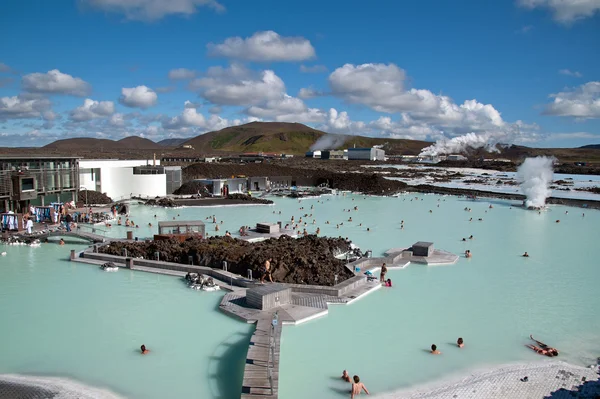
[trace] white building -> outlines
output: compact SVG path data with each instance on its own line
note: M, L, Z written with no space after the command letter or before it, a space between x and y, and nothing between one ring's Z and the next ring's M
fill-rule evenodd
M128 198L132 196L151 197L167 195L167 174L164 168L160 167L152 168L153 163L160 166L160 161L146 160L79 160L80 185L81 189L93 190L104 193L114 200Z
M348 148L348 160L381 160L381 161L385 160L385 151L379 148Z

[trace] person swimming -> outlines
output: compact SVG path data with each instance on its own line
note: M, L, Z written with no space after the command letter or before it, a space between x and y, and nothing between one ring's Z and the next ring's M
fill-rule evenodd
M549 357L553 357L554 356L550 351L536 346L531 344L525 345L525 346L531 349L537 353L541 355L545 355Z
M467 258L471 258L472 256L471 252L470 250L466 250L465 253L465 257Z
M536 342L539 346L541 348L549 352L553 356L558 356L559 353L558 350L552 347L550 347L544 343L535 339L531 334L530 337L530 338Z
M364 390L364 391L367 395L371 395L370 394L366 387L363 383L360 382L360 380L359 376L355 375L354 374L353 379L351 394L351 399L358 395Z
M146 347L145 345L141 345L140 350L141 348L141 354L144 355L149 353L150 352Z
M464 343L463 338L459 337L457 341L457 345L459 348L463 348L464 347Z
M341 377L344 381L349 382L351 382L351 378L348 373L347 370L343 370L342 376Z
M524 257L529 257L529 256L528 252L526 252L521 256Z
M441 354L441 353L438 349L437 351L437 346L434 344L431 345L431 349L430 353L436 355Z
M59 242L59 245L63 246L64 244L65 246L65 241L61 238Z
M392 287L392 283L391 279L388 278L385 283L385 287Z

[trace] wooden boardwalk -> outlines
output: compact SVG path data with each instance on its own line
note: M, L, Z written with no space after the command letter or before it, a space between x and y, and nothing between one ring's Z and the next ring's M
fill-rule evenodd
M272 325L272 317L265 316L256 323L256 329L250 340L246 361L242 386L241 399L254 399L258 398L271 399L278 399L279 366L281 333L282 327L280 322L274 328Z

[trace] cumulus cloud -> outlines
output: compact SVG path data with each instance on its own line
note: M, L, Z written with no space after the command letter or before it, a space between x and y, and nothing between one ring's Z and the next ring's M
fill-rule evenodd
M229 126L236 125L249 122L258 119L253 117L242 119L229 120L221 117L215 114L210 115L208 118L198 112L196 108L191 107L189 108L184 106L184 109L180 115L170 118L164 118L161 124L162 129L171 132L200 134L208 131L219 130ZM185 106L190 102L186 102Z
M560 71L559 69L559 74L580 78L583 76L580 72L576 71L572 71L568 69L561 69Z
M70 119L76 122L80 122L87 121L94 119L107 117L113 114L115 111L114 103L111 101L95 101L91 99L85 99L83 105L78 107L70 112Z
M285 92L285 84L273 71L269 70L258 72L251 71L240 65L234 64L227 68L217 67L210 67L203 77L193 80L190 84L190 88L197 91L207 100L216 105L239 105L243 106L256 105L268 100L280 98Z
M284 94L281 98L270 100L259 106L252 106L247 109L246 113L251 116L283 122L314 123L319 123L324 121L326 114L321 110L314 108L308 108L301 99Z
M355 66L348 63L332 72L329 77L329 83L333 94L344 99L348 102L362 104L380 112L405 114L403 119L414 121L411 125L421 123L437 125L458 134L473 131L502 128L505 124L500 114L492 105L479 103L475 100L468 100L459 106L449 97L435 94L428 90L420 89L406 89L406 72L394 64L366 64Z
M57 68L46 73L34 73L23 76L22 81L23 90L30 92L35 93L62 94L80 96L84 96L90 93L91 89L91 85L83 80L61 72Z
M300 72L305 73L323 73L327 72L328 68L324 65L317 65L307 66L303 64L301 65L300 66Z
M236 37L227 38L224 42L219 44L209 43L207 46L210 55L240 60L266 62L275 61L300 61L310 59L315 57L315 51L309 40L302 37L284 37L273 31L263 31L246 38Z
M81 0L82 3L103 11L117 13L125 15L128 19L133 20L154 21L170 15L177 15L188 16L197 12L198 7L206 7L211 8L220 13L225 10L224 6L215 0Z
M184 107L187 108L199 108L203 105L201 104L192 102L188 100L186 100L184 104Z
M170 70L168 75L169 79L176 80L187 80L192 79L196 76L196 72L193 70L188 69L184 68L176 68L178 69L174 69Z
M544 114L548 115L565 116L580 118L600 118L600 82L596 81L591 81L571 90L557 93L550 96L554 98L554 101L546 106Z
M302 98L303 99L308 99L316 97L322 96L325 94L324 93L315 89L311 87L307 88L302 88L299 90L298 97Z
M530 9L540 8L544 8L548 9L552 12L554 20L560 23L567 24L573 23L575 21L594 16L600 9L600 2L597 0L517 0L517 4L522 7Z
M39 118L43 117L44 113L50 110L51 103L47 98L39 97L28 98L27 96L19 95L20 96L4 97L0 97L0 121L4 121L8 119L22 119Z
M148 108L155 105L157 101L158 96L154 91L146 86L143 85L132 88L123 88L121 98L120 96L119 102L127 107Z
M109 120L109 124L114 127L125 127L126 125L126 121L124 115L120 113L116 113L111 116Z

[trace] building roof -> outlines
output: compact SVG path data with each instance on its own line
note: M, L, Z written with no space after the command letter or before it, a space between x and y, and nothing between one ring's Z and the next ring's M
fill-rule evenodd
M27 155L21 156L16 156L0 155L0 161L5 160L52 160L71 159L75 160L82 159L81 157L75 156L66 156L68 155L62 156L26 156Z
M369 151L373 149L374 148L349 148L348 151Z
M158 224L159 227L167 227L186 226L203 226L206 224L202 221L196 221L160 221Z

